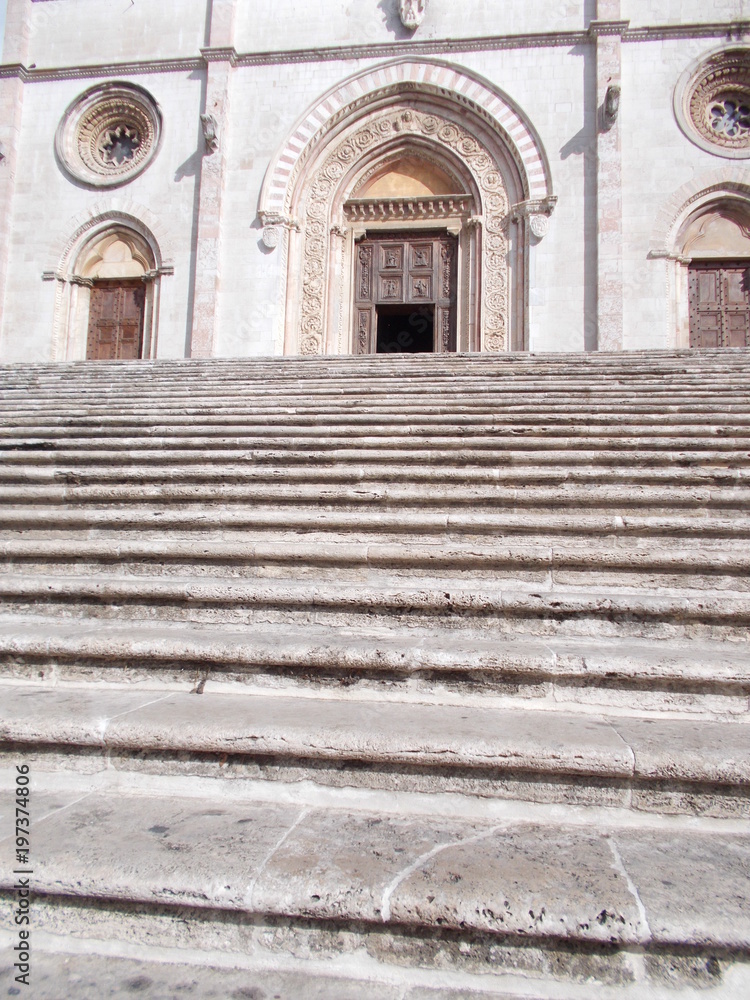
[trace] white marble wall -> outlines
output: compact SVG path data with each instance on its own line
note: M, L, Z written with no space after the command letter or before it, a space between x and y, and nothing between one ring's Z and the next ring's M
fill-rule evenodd
M198 206L197 185L204 153L198 118L204 102L206 68L148 67L148 60L198 59L210 36L204 0L53 0L10 0L24 6L32 25L26 59L38 69L69 67L71 71L28 80L24 86L23 123L12 201L12 228L0 352L7 360L50 357L55 282L41 280L82 218L124 204L153 222L169 245L175 275L162 278L158 355L174 358L186 354L191 324ZM231 118L221 135L226 164L222 193L220 275L217 287L218 334L213 351L224 356L278 353L281 349L284 262L281 251L263 248L257 216L259 191L270 159L304 111L326 90L355 73L413 49L396 15L396 0L320 0L315 6L296 0L238 4L233 45L240 54L344 46L340 57L289 59L237 66L229 72ZM412 38L435 46L418 52L420 58L448 59L500 87L522 110L538 134L548 156L558 202L549 233L530 253L530 347L534 350L582 350L596 335L596 72L594 44L580 36L553 44L467 44L447 54L441 40L552 32L582 32L596 13L594 0L537 0L533 3L429 0L427 18ZM719 37L622 42L622 226L625 348L666 347L671 337L665 262L647 258L656 216L680 186L728 163L692 145L678 128L672 109L672 94L680 74L695 58L718 47ZM164 117L164 141L157 158L145 172L120 188L98 192L73 183L56 163L53 144L56 127L68 103L102 77L86 66L134 62L111 76L143 85L159 101ZM622 18L637 24L671 24L750 17L750 0L622 0ZM391 45L379 51L348 46Z

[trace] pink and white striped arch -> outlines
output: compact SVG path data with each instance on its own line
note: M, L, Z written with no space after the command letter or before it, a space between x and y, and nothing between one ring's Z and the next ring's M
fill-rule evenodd
M515 148L516 160L525 170L524 184L528 200L543 199L553 195L549 163L538 135L516 104L482 77L444 61L424 61L405 58L379 65L349 78L328 91L297 122L289 135L270 162L261 191L259 211L270 215L283 215L288 201L290 182L296 174L296 168L311 140L323 131L350 105L361 106L369 95L375 96L391 88L397 92L399 83L407 83L427 91L454 94L458 102L465 104L469 102L481 112Z

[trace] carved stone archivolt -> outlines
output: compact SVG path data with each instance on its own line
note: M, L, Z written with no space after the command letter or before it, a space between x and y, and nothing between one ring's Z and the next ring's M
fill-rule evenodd
M82 95L68 108L57 130L56 149L59 162L74 179L95 187L111 187L128 182L145 169L156 154L160 143L162 123L160 110L152 97L142 88L126 83L107 83L93 88Z
M300 353L314 355L323 352L325 323L325 292L330 250L329 244L332 207L346 175L356 163L377 150L379 146L392 140L412 136L449 152L460 159L471 172L481 199L484 225L481 254L482 273L481 346L485 351L505 350L508 325L508 198L502 176L494 159L477 138L459 124L438 114L400 107L379 115L339 142L325 158L311 178L305 205L305 220L302 232L303 249Z

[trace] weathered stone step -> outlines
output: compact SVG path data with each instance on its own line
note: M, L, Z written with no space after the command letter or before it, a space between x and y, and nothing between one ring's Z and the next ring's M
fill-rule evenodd
M744 381L733 388L723 387L694 389L641 392L634 397L632 390L601 392L557 393L544 386L512 392L507 389L493 393L479 391L459 393L448 384L428 393L397 382L380 395L362 396L356 391L283 393L282 389L253 397L247 392L217 391L216 395L188 389L183 393L159 393L155 387L152 393L100 393L92 390L66 395L57 392L29 400L29 393L2 394L0 412L13 423L19 418L32 419L41 424L67 415L79 419L98 415L151 416L157 421L184 413L199 419L202 413L235 417L270 415L276 405L279 413L333 420L338 409L343 417L350 415L354 421L369 417L373 423L381 415L387 418L399 413L398 398L403 395L405 408L402 413L420 419L441 417L448 422L452 416L485 416L487 420L520 417L535 423L550 420L569 413L576 423L590 411L595 422L604 420L610 412L623 418L623 422L639 423L639 417L661 414L684 418L689 424L691 416L719 411L729 416L746 417L749 409L746 386ZM691 401L697 408L691 412Z
M411 578L380 586L352 581L299 582L291 579L252 582L230 578L105 576L93 578L15 573L12 577L0 578L0 604L8 611L59 613L78 618L90 616L238 623L277 622L328 622L332 625L360 625L391 620L458 630L467 625L505 634L563 635L746 638L750 617L750 595L729 591L704 594L687 589L649 590L645 588L564 589L533 582L523 589L493 585L491 581L451 581Z
M509 452L544 451L552 449L590 452L621 450L644 452L674 450L689 452L743 453L749 458L750 435L734 433L724 438L704 433L698 436L657 434L616 435L610 432L600 435L556 435L552 433L495 434L484 428L483 433L442 436L397 435L390 431L381 436L357 433L356 448L342 446L352 441L353 429L346 433L323 433L319 431L301 436L278 436L277 428L268 428L272 433L267 437L255 429L229 436L161 436L143 435L135 437L53 435L49 439L15 436L0 443L0 451L38 450L57 451L56 441L64 442L63 451L72 452L182 450L225 452L243 448L257 454L293 451L312 461L330 454L335 457L356 454L366 455L369 450L386 451L393 460L400 453L422 457L422 452L490 452L505 455Z
M48 766L90 771L93 763L124 770L148 768L149 773L207 775L222 779L267 777L272 780L316 780L319 784L381 788L386 774L389 789L471 793L491 797L573 802L659 812L687 812L723 817L750 817L750 722L679 720L542 711L368 700L236 693L114 690L62 684L55 687L2 684L3 714L0 724L0 753L15 758L20 751L36 770Z
M191 538L197 530L207 540L254 541L259 532L288 532L291 538L302 532L322 538L353 534L355 542L387 536L432 540L436 537L485 539L534 537L550 541L577 539L590 546L592 537L616 539L634 538L648 540L651 545L670 544L671 539L687 538L720 545L724 539L739 541L750 538L750 518L743 512L722 511L720 516L702 511L682 511L679 516L631 514L626 515L592 514L586 510L562 514L543 511L500 512L424 511L424 507L380 506L363 507L355 511L258 504L242 509L217 503L204 505L191 504L180 509L136 503L121 508L108 503L97 504L73 507L36 505L0 505L0 530L33 533L33 537L69 537L69 532L117 533L115 537L125 537L127 532L136 532L139 537L162 538L164 530Z
M457 815L399 814L373 805L372 811L235 798L209 804L201 797L96 790L87 794L72 784L38 792L33 802L42 821L31 827L35 853L35 928L43 931L63 925L70 940L98 935L111 941L147 939L152 946L194 948L197 941L226 953L255 953L260 945L280 956L291 951L316 958L324 970L344 951L352 962L376 959L384 966L484 973L522 975L527 998L534 983L556 979L559 988L583 982L596 989L633 984L643 997L664 984L712 987L711 996L731 997L721 983L742 984L750 945L747 906L750 847L747 837L717 824L684 828L611 827L601 822L530 823L502 814L482 821ZM10 896L13 876L3 875L3 885Z
M250 450L243 448L220 448L221 466L217 461L217 452L210 449L170 448L148 448L125 450L47 448L35 447L1 450L3 467L52 467L61 471L79 466L129 469L141 466L164 467L212 464L214 469L240 465L246 469L255 467L269 470L298 467L313 470L363 469L369 466L396 470L433 468L466 471L468 476L473 468L508 469L547 470L551 467L563 475L569 471L589 468L597 470L675 468L742 472L750 463L750 452L743 450L621 450L603 451L536 449L527 450L507 449L492 450L460 449L339 449L320 454L288 449L280 451Z
M271 539L249 542L156 540L120 541L114 544L111 539L0 539L0 565L29 572L93 576L112 572L145 578L184 575L237 578L279 578L329 580L387 581L429 574L431 578L442 577L448 587L454 580L502 580L574 585L588 587L658 587L750 591L750 553L697 545L694 539L656 549L636 545L591 543L587 547L539 544L536 540L518 544L484 544L472 542L365 543L354 540L298 540Z
M665 468L654 465L591 466L527 464L515 463L511 466L391 465L384 469L382 465L311 466L304 464L261 466L249 463L209 463L209 455L194 464L138 464L134 456L131 465L121 459L115 464L93 463L63 464L47 453L48 462L36 464L5 462L0 468L0 483L37 485L46 483L85 485L108 483L213 483L220 485L248 482L317 482L322 484L348 482L413 483L498 483L531 484L568 482L601 484L636 483L655 485L682 484L741 485L750 484L750 469L732 467L699 457L688 468L669 463Z
M603 408L593 412L588 408L562 412L557 408L524 411L462 406L459 410L442 405L434 411L407 405L369 412L344 408L340 405L328 409L264 405L213 411L205 407L170 413L157 408L145 412L141 409L87 415L69 411L59 414L24 412L6 420L6 426L0 429L3 437L34 432L35 436L68 434L72 430L96 437L121 434L132 437L135 428L146 428L150 434L190 434L192 427L201 427L204 433L229 433L235 428L244 432L249 428L292 428L303 433L312 433L322 428L339 429L346 425L352 431L387 432L389 428L423 434L439 431L445 434L470 433L477 427L516 433L544 430L553 433L587 430L591 435L601 431L656 434L663 428L674 428L684 432L730 435L736 432L744 433L750 429L750 413L722 413L722 423L717 425L715 408L703 414L690 411L670 413L661 409L655 412L631 410L617 414Z
M501 421L527 424L564 422L618 425L637 423L642 426L666 426L705 419L695 425L700 428L717 423L717 411L722 416L718 426L745 426L750 410L746 395L740 402L730 402L721 393L703 401L688 393L671 403L662 399L652 405L626 395L620 402L610 397L605 400L587 399L546 404L539 394L530 395L527 401L502 395L483 400L479 394L453 397L446 390L431 402L397 401L395 392L371 401L359 399L356 395L336 396L328 402L315 402L306 397L259 399L252 403L228 400L222 397L200 399L194 392L189 399L173 405L162 399L150 397L135 405L125 396L115 403L86 394L79 402L70 401L62 406L55 395L45 406L26 395L17 407L3 406L0 393L0 412L9 426L35 426L38 421L54 421L73 426L87 426L90 421L101 427L124 422L134 428L148 423L183 419L213 426L222 419L229 423L248 420L264 423L289 413L300 421L309 420L330 424L343 417L355 424L359 419L365 427L376 422L403 424L451 421L452 427Z
M427 493L417 483L412 486L396 484L336 484L245 483L238 485L148 485L136 483L81 486L8 484L0 487L0 504L163 503L282 504L288 507L295 505L353 508L376 505L410 508L457 508L523 510L533 507L538 510L611 508L620 516L646 510L657 511L692 510L747 512L749 490L744 486L672 485L668 486L565 483L550 485L528 485L520 487L484 484L472 486L444 483L433 486Z
M408 984L409 973L403 975L407 983L395 983L397 969L379 968L372 959L366 979L356 978L355 970L339 971L334 958L322 968L314 966L323 964L290 958L296 968L282 968L284 957L266 952L260 944L249 953L222 953L212 949L200 955L193 948L162 950L141 942L138 947L139 958L134 957L132 941L98 940L98 925L90 929L88 938L76 939L56 935L53 931L39 931L34 938L33 978L34 1000L59 1000L63 997L78 1000L130 1000L134 994L148 1000L188 997L211 1000L354 1000L463 1000L455 989L438 985L444 974L421 973L424 978L435 978L435 986ZM519 995L492 988L483 976L464 975L465 1000L529 1000ZM42 903L47 917L50 900Z
M620 438L644 440L645 448L654 440L685 438L704 446L724 437L739 448L750 442L750 422L717 425L715 421L704 425L689 421L641 425L632 421L626 424L582 422L579 427L573 422L551 424L525 421L514 424L489 415L480 422L459 425L446 421L427 423L351 422L341 416L328 422L300 423L296 420L275 419L269 414L268 419L215 425L198 417L184 420L173 425L154 421L135 423L147 432L147 439L163 443L188 439L192 445L210 439L222 443L239 438L269 438L286 443L296 442L349 440L356 433L365 443L383 438L411 444L414 439L436 441L445 446L458 440L483 444L513 440L510 434L535 443L540 439L589 440ZM134 423L124 420L121 426L86 426L75 420L59 425L7 425L0 428L0 448L31 441L38 444L63 439L73 447L103 442L111 446L121 442L131 447L143 439L134 435Z
M700 407L726 408L728 412L748 413L747 377L723 384L701 379L690 385L629 386L611 381L597 390L588 383L579 387L541 382L514 387L508 384L497 385L493 391L479 386L466 386L463 392L450 380L429 386L395 378L380 388L363 386L364 380L347 387L301 385L294 393L265 383L264 392L252 393L249 387L240 381L210 390L206 387L192 387L189 382L171 389L150 384L142 387L124 386L119 390L99 390L94 386L82 386L75 390L54 389L36 394L33 402L29 401L29 389L14 391L4 389L0 404L0 413L37 413L94 412L98 409L141 411L144 406L152 410L202 407L211 410L241 406L267 407L276 401L280 407L331 408L340 403L343 412L347 406L363 412L394 408L395 399L402 394L412 408L418 403L423 412L450 412L450 406L492 410L499 413L514 408L533 413L554 407L560 413L571 407L574 413L589 405L600 411L610 405L624 413L628 407L642 407L651 412L673 406L688 412L691 401Z
M235 687L303 693L330 690L342 697L376 695L394 700L508 706L524 703L538 708L588 711L591 705L613 712L671 713L706 717L746 716L750 709L750 654L747 642L720 642L630 639L614 643L587 638L491 636L466 629L459 632L390 623L379 630L373 621L361 628L256 624L233 627L228 625L95 619L89 622L61 617L0 614L0 661L4 678L22 680L105 684L132 687L175 686L179 689L231 690Z

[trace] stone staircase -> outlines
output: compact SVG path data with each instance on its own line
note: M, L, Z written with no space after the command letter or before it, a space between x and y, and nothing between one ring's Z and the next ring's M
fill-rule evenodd
M466 1000L491 996L559 1000L750 996L750 646L750 351L579 355L438 356L30 365L0 368L0 638L4 799L20 762L32 775L33 996L39 1000L136 996L302 1000ZM3 874L3 900L12 899L13 875ZM14 987L5 965L0 990ZM4 921L3 945L17 939Z

